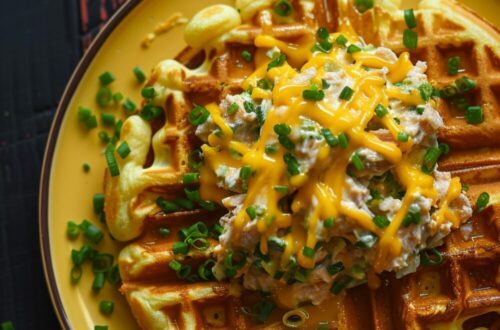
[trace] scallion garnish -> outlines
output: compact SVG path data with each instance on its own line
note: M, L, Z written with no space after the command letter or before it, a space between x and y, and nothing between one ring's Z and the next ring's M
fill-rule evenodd
M133 72L136 78L139 83L143 83L146 79L146 76L139 66L137 66L133 68Z
M427 266L437 266L441 264L443 260L443 257L439 251L435 248L425 250L421 251L420 256L420 260L422 265Z
M389 226L390 222L387 216L381 215L375 215L372 219L376 226L380 228L384 228L388 226Z
M93 256L92 261L92 271L95 273L101 272L105 273L109 271L113 265L114 258L113 255L106 253L98 253Z
M115 103L119 103L123 99L123 95L119 92L117 92L113 94L112 98Z
M246 211L247 215L249 216L251 220L254 220L257 216L257 211L255 207L254 206L251 206L247 207L245 211Z
M258 87L264 90L272 90L273 86L273 82L270 80L266 78L263 78L257 81L257 87Z
M338 45L346 46L345 45L347 44L348 40L344 35L340 34L336 39L337 40L335 40Z
M422 167L422 171L425 173L430 173L433 171L436 164L441 154L441 150L438 148L429 148L426 152L424 156Z
M100 214L102 211L103 213L105 197L104 194L100 193L96 193L93 197L93 205L94 213L96 214Z
M447 85L440 90L440 95L442 98L449 99L455 96L458 92L458 88L452 85Z
M351 54L353 53L360 52L361 50L361 48L359 46L352 44L347 47L347 53Z
M374 2L373 0L355 0L354 3L357 10L362 13L369 9L373 8Z
M141 96L147 99L153 99L155 96L155 91L154 87L143 87L141 91Z
M358 171L362 171L366 168L365 167L361 159L357 153L354 153L351 157L351 162Z
M354 92L349 86L345 86L342 90L340 94L339 95L339 99L348 101L349 100L350 100Z
M157 107L155 106L151 103L147 103L143 108L140 114L141 118L142 118L147 121L151 121L159 117L163 112L162 108Z
M80 265L74 265L71 270L70 273L70 278L72 283L75 284L79 282L83 274L83 271Z
M195 173L196 172L192 173L186 173L183 177L182 182L183 180L183 184L187 185L191 184L196 183L199 181L199 173Z
M330 147L334 147L338 145L338 140L328 128L323 128L320 130L320 134L325 138L325 140Z
M412 30L408 29L405 29L403 33L403 44L409 49L416 49L418 44L418 36L416 32Z
M176 203L167 200L161 196L156 199L156 203L161 209L164 213L170 213L174 212L179 211L179 207Z
M100 311L105 315L111 315L114 309L114 303L111 301L104 300L100 302L99 307Z
M92 285L92 289L96 291L99 291L104 286L105 280L105 273L101 272L97 272L99 273L95 273L95 277L93 282Z
M401 142L407 142L409 138L408 134L406 132L400 131L402 132L398 132L397 136L397 140Z
M273 188L276 191L282 193L286 193L284 194L288 193L289 190L287 186L279 185L274 185Z
M111 127L109 126L114 126L115 122L115 116L112 114L105 113L101 113L101 120L103 125L106 126Z
M374 110L377 117L381 118L388 114L388 110L381 104L378 104Z
M165 237L169 235L170 234L170 230L168 228L162 227L163 228L159 228L158 233L159 231L160 236Z
M245 193L247 191L248 187L248 180L252 172L252 168L250 166L246 165L245 165L240 169L239 176L239 177L242 181L242 189Z
M486 192L482 192L479 196L476 202L476 212L479 213L483 211L487 206L489 202L490 198L489 194Z
M268 244L269 248L275 251L283 252L285 250L286 246L286 241L282 239L275 236L270 236L268 239Z
M334 224L334 218L330 217L325 219L324 218L323 225L326 228L332 228Z
M420 223L421 216L420 211L421 210L411 210L410 208L410 210L405 216L402 221L402 225L405 227L407 227L411 224L415 224L416 225Z
M328 39L329 35L329 33L326 27L319 27L316 34L318 38L324 40Z
M79 106L78 111L78 120L81 122L86 122L92 115L92 111L88 108L81 106Z
M198 237L196 238L188 238L186 241L190 246L198 250L202 251L206 250L209 246L209 244L207 240L204 238Z
M296 158L292 154L287 152L283 156L284 161L287 166L287 168L288 172L292 175L296 175L300 174L300 167L298 162Z
M344 266L342 262L340 261L328 266L327 265L327 270L330 275L334 275L344 270Z
M196 105L191 111L188 116L188 120L192 125L197 126L203 124L208 118L210 114L206 108L202 106L198 105Z
M103 233L102 231L87 220L83 220L83 221L80 225L80 227L84 234L86 238L90 241L94 243L98 243L103 237Z
M122 106L126 113L126 114L130 114L134 112L136 109L136 105L133 101L128 98L123 102Z
M84 172L87 173L91 170L91 168L90 164L86 163L83 163L82 167Z
M476 88L477 84L477 82L465 76L455 80L455 84L460 91L463 92L467 92L472 90Z
M67 225L67 229L66 231L68 238L72 239L72 240L77 238L78 237L80 233L80 229L79 225L72 221L68 221Z
M293 8L290 2L286 0L280 0L276 1L273 7L274 12L278 15L283 17L285 16L289 16L292 12Z
M455 75L459 72L460 58L459 56L453 56L449 58L448 58L447 62L448 74L451 75Z
M267 155L271 155L275 154L278 150L278 146L275 144L267 144L264 149L264 150Z
M351 278L347 276L342 276L334 281L330 289L330 292L336 295L337 295L351 282Z
M188 250L188 244L184 242L175 242L172 247L174 254L187 254Z
M234 251L229 251L224 260L224 265L226 269L230 269L235 270L242 268L245 265L246 261L246 255L242 252L236 251L238 252L233 252Z
M115 79L114 75L111 72L107 71L105 72L99 76L99 79L102 85L107 85L113 82Z
M117 148L117 152L122 159L124 159L130 154L131 150L127 142L125 141L120 144L121 145Z
M346 149L348 146L348 139L345 133L344 134L343 132L339 134L338 137L339 144L342 149Z
M112 99L112 93L110 89L104 86L103 86L99 88L96 95L96 101L100 107L105 107L109 104Z
M315 254L315 252L314 248L309 248L311 247L304 246L302 251L303 255L309 258L313 258Z
M110 138L107 132L105 131L100 131L99 133L98 131L98 136L100 140L104 143L106 143L110 142Z
M98 126L97 119L95 115L91 115L86 121L85 123L88 129L92 129L97 127Z
M469 106L466 111L466 121L470 124L479 124L483 122L484 120L483 111L481 107L482 106Z
M317 86L313 85L310 88L303 91L302 95L305 100L317 101L321 101L324 97L325 95L323 91L318 89Z
M227 112L228 112L229 115L234 115L237 111L239 108L238 104L236 103L232 103L228 108Z
M267 71L271 70L273 68L281 66L286 62L287 58L288 57L284 54L280 53L280 54L272 59L269 63L267 67Z
M404 10L404 19L408 28L412 29L418 26L417 25L417 24L413 9L406 9L408 10Z
M252 55L249 51L245 50L241 52L241 57L247 62L251 62L252 60Z
M120 172L114 153L114 147L111 143L106 148L106 149L104 153L110 174L113 177L117 176L121 173Z
M434 90L431 84L427 83L422 83L418 88L421 96L424 101L428 101L431 97L433 93Z

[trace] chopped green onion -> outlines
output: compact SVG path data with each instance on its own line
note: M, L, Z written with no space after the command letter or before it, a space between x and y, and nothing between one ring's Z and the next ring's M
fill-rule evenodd
M446 85L448 86L443 87L440 92L440 96L446 99L448 99L454 97L458 92L458 91L457 87L450 85Z
M105 198L104 194L100 193L96 193L93 197L93 203L94 213L96 214L100 214L104 209L104 204Z
M321 39L327 39L329 37L329 33L326 27L320 27L319 29L318 27L317 34L316 32L318 38Z
M409 138L408 134L405 132L398 132L397 136L397 140L401 142L407 142Z
M388 226L389 226L390 222L387 216L381 215L375 215L373 219L372 219L376 226L380 228L384 228Z
M117 176L121 173L119 169L118 164L114 155L114 148L112 144L109 144L106 148L104 155L107 163L110 174L113 177Z
M326 40L323 40L318 43L317 43L311 48L311 52L319 51L325 53L329 53L333 46L333 43L330 42Z
M278 15L283 17L285 16L289 16L292 12L293 8L290 2L286 0L280 0L276 1L273 7L274 12Z
M435 248L425 250L421 251L420 256L420 260L422 265L427 266L437 266L441 264L443 260L443 257L439 251Z
M462 187L462 192L468 192L468 191L470 188L470 186L465 184L463 184Z
M115 137L119 139L120 138L121 130L123 125L123 121L122 120L118 120L115 124L114 130L115 132Z
M347 53L351 54L353 53L360 52L361 50L361 48L356 45L352 44L350 45L349 45L347 49Z
M257 87L258 87L264 90L272 90L273 86L273 82L266 78L264 78L257 81Z
M111 267L107 274L107 280L112 284L117 284L121 281L119 269L117 264L116 264Z
M129 114L130 114L136 110L136 105L131 99L128 98L123 102L122 106L126 113Z
M183 180L183 184L190 184L197 183L199 180L199 173L186 173L183 177L182 182Z
M198 105L191 110L191 111L188 116L188 120L192 125L197 126L203 124L208 118L210 114L206 108L202 106Z
M243 105L246 112L249 113L255 112L255 107L253 103L248 101L244 101Z
M284 194L288 193L289 190L287 186L279 185L274 185L273 188L276 191L282 193L286 193Z
M192 247L198 250L202 251L206 250L209 246L209 242L204 238L199 237L197 238L191 238L187 239L187 243Z
M260 323L264 323L269 317L276 306L272 301L268 300L261 300L256 303L253 307L253 309L256 313L255 320Z
M114 304L112 301L102 300L99 305L100 312L106 315L111 315L114 309Z
M242 252L237 251L235 254L232 250L230 251L229 251L224 260L224 264L225 268L229 269L233 269L236 270L241 268L245 265L246 261L246 255Z
M341 148L346 149L348 146L348 139L345 133L344 134L343 132L338 135L339 144Z
M410 210L405 216L402 221L402 224L404 227L408 227L412 223L416 225L416 224L420 223L421 215L419 209L418 211L414 211Z
M159 232L160 236L165 237L169 235L170 234L170 230L167 228L161 227L163 228L159 228Z
M127 142L125 141L120 144L121 145L117 148L117 152L122 159L124 159L129 155L131 151L129 146Z
M82 167L84 172L87 173L91 170L91 168L90 164L86 163L83 163Z
M284 161L287 166L287 168L288 172L292 175L296 175L300 174L300 169L299 164L297 160L292 154L287 152L288 153L285 153L283 157Z
M337 40L335 40L338 45L346 46L345 45L347 44L348 40L344 35L340 34L336 39Z
M281 66L286 62L287 58L288 57L284 54L280 53L277 57L273 58L269 63L267 67L267 71L271 70L273 68Z
M355 0L354 2L356 9L362 13L372 8L373 8L374 2L373 0Z
M107 71L105 72L99 76L99 79L102 85L107 85L113 82L115 79L114 75L111 72Z
M204 280L210 280L214 279L214 277L212 271L212 267L216 265L216 261L212 259L207 259L203 264L199 266L197 272L200 278Z
M323 128L320 130L320 134L325 138L325 140L330 147L336 147L334 146L338 145L338 140L328 128Z
M155 91L154 87L144 87L141 91L141 96L147 99L153 99L155 96Z
M275 236L270 236L268 239L268 244L269 248L273 250L282 252L285 250L286 246L286 241L282 239Z
M334 275L344 270L344 266L342 262L340 261L338 262L337 262L326 267L327 270L330 275Z
M242 51L241 55L243 59L247 62L253 61L252 60L252 55L249 51L245 50L243 51Z
M422 166L422 170L424 173L428 173L432 172L441 154L441 150L438 148L431 148L426 151L424 157Z
M106 107L112 99L112 93L110 89L106 87L102 86L103 87L100 87L96 95L96 101L100 107Z
M92 115L92 113L90 109L85 107L79 106L78 111L78 120L81 122L87 122Z
M449 58L448 58L447 62L448 74L451 75L455 75L458 73L459 69L460 61L460 57L458 56L453 56Z
M104 286L105 280L105 273L103 272L99 272L95 274L95 276L94 280L92 284L92 289L98 291Z
M359 171L363 171L365 168L365 167L361 159L357 153L354 153L351 157L351 161L355 168Z
M90 241L94 243L98 243L103 237L103 233L102 231L87 220L83 220L83 222L79 225L82 230L86 238Z
M174 254L187 254L188 252L188 244L184 242L175 242L173 245L173 250Z
M169 268L170 268L175 271L176 271L176 272L180 270L182 265L179 261L175 260L173 260L169 262Z
M336 295L337 295L351 282L351 278L347 276L342 276L334 281L330 289L330 292Z
M72 283L75 284L79 282L83 274L83 272L82 268L78 265L74 265L71 270L70 273L70 278Z
M143 83L146 79L146 76L139 66L137 66L133 68L133 72L136 78L139 83Z
M227 111L229 115L234 115L237 111L239 108L238 104L236 103L232 103L229 107Z
M201 197L199 191L197 190L192 190L185 188L184 191L186 195L187 198L191 201L197 203L201 201Z
M112 114L105 113L101 113L101 120L103 125L106 126L113 126L115 123L115 116Z
M413 9L407 9L409 10L404 10L404 19L408 28L412 29L416 27L417 25L417 24Z
M421 96L424 101L428 101L431 97L433 93L433 89L432 85L428 83L423 83L425 84L421 84L418 88Z
M425 110L425 107L423 106L417 106L415 109L416 113L420 115L422 115Z
M217 238L224 232L224 227L221 225L217 223L211 228L211 229L210 233L212 237Z
M79 236L80 232L80 228L76 223L72 221L68 221L67 225L67 229L66 231L68 238L72 239L72 240L77 238Z
M482 106L469 106L466 111L466 121L470 124L479 124L483 122L484 120L483 111L481 107Z
M113 255L106 253L98 253L93 257L92 262L92 271L95 273L104 272L104 273L109 271L113 265L114 258Z
M275 144L269 144L265 146L264 150L267 155L271 155L276 153L278 150L278 146Z
M315 250L312 248L305 246L304 246L302 251L303 255L309 258L313 258L315 253Z
M157 118L163 113L163 109L159 107L157 107L150 103L147 103L143 108L140 114L141 118L147 121L151 121Z
M289 135L291 132L291 128L289 125L281 123L282 124L278 124L274 125L273 129L276 134L279 135Z
M354 91L348 86L345 86L342 90L339 96L339 99L348 101L349 100L350 100L352 96Z
M254 206L251 206L247 207L245 211L246 211L247 215L249 216L251 220L254 220L257 216L257 211L255 207Z
M489 194L486 192L482 192L479 196L476 202L476 212L479 213L483 211L487 206L489 202L490 198Z
M439 143L438 147L441 151L441 154L448 154L450 149L448 145L449 144L443 143Z
M476 88L477 84L477 82L465 76L455 80L455 84L460 91L463 92L467 92L472 90Z
M190 265L181 265L181 267L176 273L177 277L181 279L186 279L190 274L192 269Z
M417 48L418 40L418 36L416 32L409 29L405 29L403 33L403 44L409 49L415 49Z
M325 95L323 91L316 88L311 87L310 89L307 89L303 91L302 95L305 100L317 101L321 101L323 99Z
M334 223L334 218L328 217L330 218L326 218L323 222L323 226L326 228L330 228L333 227Z
M95 325L94 328L94 330L108 330L108 326L104 325Z
M388 110L381 104L378 104L374 110L377 117L381 118L388 114Z
M330 86L330 84L326 81L328 80L322 79L321 78L322 84L322 88L325 89L329 88Z
M178 205L173 202L169 201L164 198L160 196L156 199L156 203L161 209L164 213L170 213L178 211L179 209Z
M123 98L123 95L119 92L117 92L113 94L112 98L115 103L119 103Z
M100 131L98 134L99 139L104 143L108 143L110 140L110 138L107 132L103 131Z
M97 127L98 126L97 119L95 115L91 115L85 123L88 129L92 129Z
M248 187L248 178L250 177L252 170L250 166L246 165L240 169L239 176L241 178L242 182L242 189L245 193L247 191Z

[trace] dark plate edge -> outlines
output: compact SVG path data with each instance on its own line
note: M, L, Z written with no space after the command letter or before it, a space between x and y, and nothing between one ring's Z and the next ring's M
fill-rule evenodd
M96 37L81 59L73 72L63 93L59 104L56 110L48 136L44 155L40 177L39 200L38 206L39 216L39 241L45 279L54 309L60 324L63 329L71 329L70 323L63 305L56 281L51 258L50 245L50 240L48 226L48 208L50 177L52 162L61 124L70 101L81 79L100 48L114 29L141 0L129 0L111 17Z

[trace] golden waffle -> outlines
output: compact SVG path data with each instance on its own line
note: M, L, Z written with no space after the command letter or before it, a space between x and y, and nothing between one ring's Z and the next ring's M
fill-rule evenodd
M264 29L281 39L293 39L305 33L314 25L311 20L295 23L269 21L264 4L250 26L238 28L224 43L225 49L206 71L178 77L178 97L165 100L168 117L164 124L153 124L152 131L161 132L162 139L153 140L153 150L167 150L157 154L164 160L155 163L158 156L150 150L150 136L143 137L142 158L136 158L137 178L148 178L138 183L124 181L123 176L106 179L106 215L112 234L123 240L139 237L123 250L119 259L123 283L122 289L140 326L145 329L183 328L189 329L210 328L245 329L256 326L240 311L252 294L233 284L214 282L190 283L178 280L168 264L174 257L172 246L177 230L200 220L213 224L221 215L200 211L190 211L165 215L154 204L155 196L173 197L181 191L181 176L188 171L187 156L197 142L188 139L192 131L184 119L194 103L205 104L232 90L254 67L236 59L243 49L252 50L251 40ZM312 311L308 328L315 329L322 315L337 314L336 321L329 324L330 328L351 329L426 329L432 324L447 329L453 324L472 329L482 326L489 328L500 327L500 206L493 205L471 219L465 228L472 230L466 239L462 229L450 234L442 248L444 262L437 267L420 267L417 272L396 281L391 274L384 275L382 288L374 291L368 289L366 285L348 290L341 305L335 301L322 310ZM419 48L411 53L412 59L427 60L429 80L439 87L454 81L446 73L446 58L459 53L468 75L479 83L471 101L484 107L485 122L477 126L468 125L452 105L443 100L439 101L438 108L447 126L440 131L441 140L450 144L452 151L440 164L441 169L451 171L470 187L468 195L473 202L482 191L490 192L491 204L500 202L500 122L498 118L500 102L497 95L500 90L499 32L462 7L451 1L425 1L417 13ZM318 22L332 31L338 27L339 16L349 18L357 31L369 42L386 46L398 52L403 50L401 41L404 24L401 12L396 12L388 0L385 5L361 14L343 1L316 1L315 15ZM196 49L188 48L179 55L178 60L191 68L197 67L207 59ZM194 268L208 258L210 248L202 253L189 254L185 262ZM283 328L278 310L265 325L270 328ZM134 124L125 124L122 138L135 136ZM157 229L165 225L172 230L168 239L159 235ZM148 84L153 86L161 76L161 70L153 74ZM128 214L118 213L119 208L127 208ZM254 1L265 4L272 1ZM121 164L122 174L126 164Z

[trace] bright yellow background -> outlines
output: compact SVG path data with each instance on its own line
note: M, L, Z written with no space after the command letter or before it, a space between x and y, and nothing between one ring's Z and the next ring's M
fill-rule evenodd
M92 210L92 197L94 193L101 192L105 162L101 155L103 147L96 134L101 128L95 129L88 132L77 123L77 106L82 105L92 108L99 119L100 111L94 99L98 86L98 75L107 70L113 72L117 79L111 86L114 91L120 91L124 96L132 98L138 105L140 101L139 87L132 72L133 66L140 65L145 73L150 72L154 65L163 59L175 56L184 46L182 35L182 28L176 28L172 31L159 37L148 50L141 49L140 44L144 36L173 13L178 11L189 17L198 10L210 4L230 1L202 0L169 1L163 0L147 0L138 5L118 26L108 38L89 67L74 95L62 124L52 166L49 202L49 220L50 244L56 278L66 312L73 329L92 329L95 324L110 325L110 329L136 329L136 324L124 299L118 293L115 287L107 283L98 295L94 294L91 289L93 275L89 267L84 268L84 274L81 282L75 286L71 285L69 275L71 267L70 252L72 248L78 249L82 243L82 238L72 242L65 237L66 222L70 219L80 222L85 218L99 222ZM500 0L462 0L499 26ZM115 311L109 318L100 314L98 304L103 298L115 301ZM106 235L98 246L99 250L117 254L120 247ZM90 173L86 174L81 170L84 162L90 163L92 167ZM123 109L110 107L106 112L121 114Z

